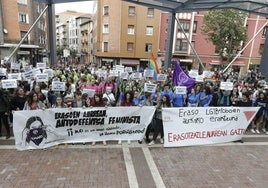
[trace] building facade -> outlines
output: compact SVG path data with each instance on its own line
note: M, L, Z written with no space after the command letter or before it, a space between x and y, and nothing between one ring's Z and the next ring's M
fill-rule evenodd
M97 6L96 19L95 32L96 36L94 36L96 44L95 59L99 66L104 65L110 66L112 67L117 64L134 67L134 69L146 68L150 59L152 54L157 55L159 44L160 27L161 11L151 8L130 3L120 0L108 1L110 0L99 0Z
M0 21L0 30L4 32L0 36L0 56L1 60L5 59L10 56L10 55L16 47L17 45L26 34L35 21L41 13L45 8L45 4L38 3L34 1L28 0L1 0L0 5L1 12ZM11 61L23 61L32 64L43 61L43 58L46 57L47 45L47 19L45 13L40 19L37 24L26 38L21 46L14 56L12 57Z

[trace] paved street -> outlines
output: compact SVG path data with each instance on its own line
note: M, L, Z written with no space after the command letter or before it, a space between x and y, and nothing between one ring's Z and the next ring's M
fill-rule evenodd
M263 188L267 187L268 181L268 135L245 135L244 143L230 143L217 145L173 148L163 148L161 144L149 147L145 144L131 143L129 146L126 142L119 146L114 142L106 146L99 144L95 146L88 145L61 145L57 148L53 147L46 150L22 151L17 151L14 146L14 139L6 140L2 136L0 140L0 188L26 188L31 188L78 187L94 187L98 188L105 187L118 188L139 187L143 188L158 187L162 188L187 187L221 187L226 188L254 187Z

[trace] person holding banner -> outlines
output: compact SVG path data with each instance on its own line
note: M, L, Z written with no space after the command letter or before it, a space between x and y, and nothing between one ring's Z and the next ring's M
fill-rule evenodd
M187 96L187 106L190 107L197 107L199 102L199 95L196 94L196 92L195 88L192 88L191 91Z
M163 144L164 142L164 138L163 124L162 117L162 108L165 108L172 107L172 104L168 94L165 94L162 98L158 103L156 107L155 122L156 127L154 132L152 141L149 144L149 146L154 145L158 136L159 132L160 134L160 143Z
M56 98L56 103L52 105L52 108L67 108L67 106L63 101L63 99L59 94Z
M1 133L2 127L2 123L4 124L6 131L6 139L9 139L10 137L10 126L8 122L8 119L10 111L10 106L8 97L4 92L2 88L0 90L0 136L2 136L2 131Z
M44 107L42 102L40 100L39 102L38 95L33 91L31 91L28 96L26 102L25 102L23 110L34 110L43 109L43 107Z
M102 94L95 93L93 100L93 105L91 106L96 107L105 107L106 105L103 100L102 95ZM107 145L107 144L105 140L103 142L104 147L105 146ZM92 146L94 146L96 143L97 142L92 142Z
M207 107L209 106L212 99L212 95L211 92L210 87L206 86L203 90L204 91L200 93L200 99L199 106L202 107Z

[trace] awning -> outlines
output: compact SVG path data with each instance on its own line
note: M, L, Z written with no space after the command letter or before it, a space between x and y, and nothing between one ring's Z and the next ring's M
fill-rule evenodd
M131 59L121 59L120 62L121 65L139 65L140 64L139 60Z
M210 65L220 65L221 64L220 60L211 60Z
M234 66L245 66L245 65L244 61L238 60L237 60L233 63L231 64Z

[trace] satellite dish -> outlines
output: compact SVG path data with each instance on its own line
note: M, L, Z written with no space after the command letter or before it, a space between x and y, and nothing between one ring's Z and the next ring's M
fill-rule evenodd
M4 28L3 30L4 34L8 34L8 30Z

